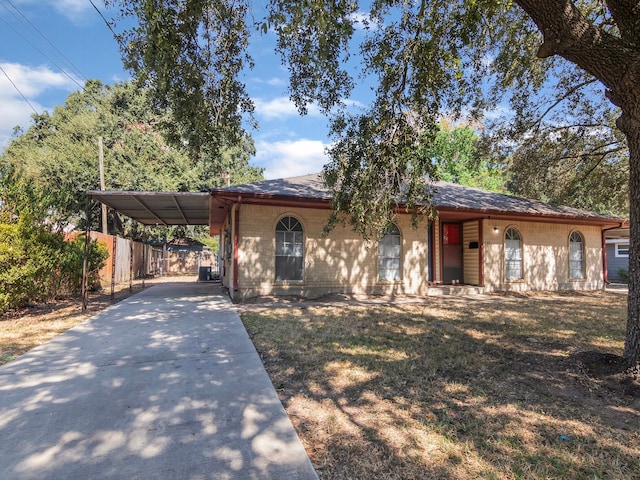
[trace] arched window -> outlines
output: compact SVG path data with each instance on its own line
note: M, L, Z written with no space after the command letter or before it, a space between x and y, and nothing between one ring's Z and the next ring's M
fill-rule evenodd
M379 244L378 258L379 262L379 281L397 281L401 279L401 235L399 229L395 224L391 224L384 236L380 239Z
M515 228L509 227L505 233L505 276L506 280L516 280L523 279L523 252L521 235Z
M302 280L304 272L304 234L302 225L296 217L288 216L281 219L276 226L276 238L275 253L276 257L275 276L275 280Z
M580 279L584 278L584 240L582 235L579 231L574 231L570 234L569 241L570 250L569 255L570 279Z

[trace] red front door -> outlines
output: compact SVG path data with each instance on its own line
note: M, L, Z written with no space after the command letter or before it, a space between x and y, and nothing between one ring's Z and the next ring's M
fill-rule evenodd
M442 223L442 263L443 283L447 284L458 283L463 283L462 237L462 225L457 223Z

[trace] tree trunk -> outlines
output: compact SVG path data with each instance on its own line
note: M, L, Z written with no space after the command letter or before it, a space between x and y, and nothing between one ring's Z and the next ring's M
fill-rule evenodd
M627 123L631 125L619 125L624 122L624 114L617 122L627 138L629 149L629 159L630 173L629 184L630 206L630 239L629 272L628 313L627 321L625 347L623 356L628 366L632 367L640 364L640 123L631 121Z
M621 108L622 114L617 121L618 128L625 134L629 146L630 236L628 313L624 358L629 366L640 365L640 53L636 2L605 1L620 36L595 24L576 6L576 1L538 0L515 0L535 23L543 37L543 42L538 51L538 56L542 58L558 55L586 71L600 81L606 89L606 95L612 103Z

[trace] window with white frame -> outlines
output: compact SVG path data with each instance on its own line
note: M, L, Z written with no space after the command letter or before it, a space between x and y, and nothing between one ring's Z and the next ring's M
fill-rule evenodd
M579 231L574 231L570 234L569 241L569 247L570 245L569 253L570 279L583 279L585 275L584 274L584 240L582 235Z
M615 246L615 257L629 257L629 243L616 243Z
M303 280L304 270L304 232L303 227L299 220L292 216L288 216L281 219L276 226L275 253L276 258L275 273L275 279L279 281L296 280Z
M379 281L397 281L401 279L401 232L395 224L391 224L384 236L380 239L379 244L378 258L379 262Z
M519 280L523 279L523 254L522 239L520 234L517 229L510 227L505 232L505 276L506 280Z

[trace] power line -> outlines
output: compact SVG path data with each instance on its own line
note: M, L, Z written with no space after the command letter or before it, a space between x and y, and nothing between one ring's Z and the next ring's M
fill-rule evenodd
M1 16L0 18L3 22L32 47L42 55L48 60L66 76L81 89L84 87L64 69L60 66L46 54L35 45L12 25L3 18Z
M116 33L113 29L110 23L104 16L94 3L93 0L89 0L89 1L93 7L100 16L106 25L112 33L116 39L116 41L118 36Z
M37 111L13 81L9 76L2 66L1 64L0 66L0 70L6 77L12 85L20 95L27 104L29 105L36 115L38 115Z
M82 77L86 82L87 77L74 65L72 61L67 58L62 51L61 51L44 35L40 29L29 20L11 0L5 0L5 2L9 4L37 33L58 53L61 59L77 73L79 77ZM20 21L20 19L16 17L14 13L9 10L12 15Z

